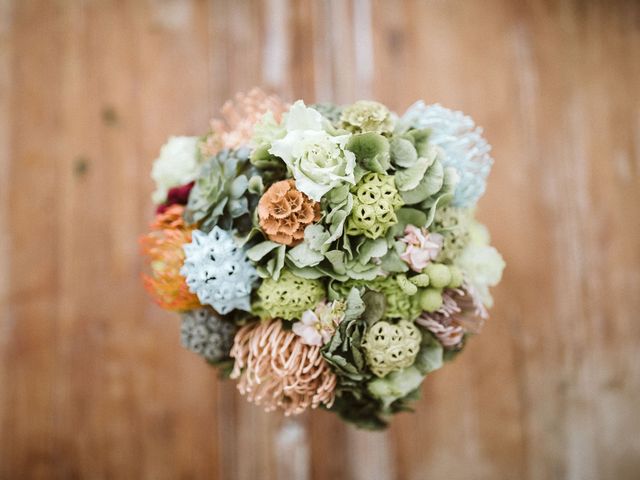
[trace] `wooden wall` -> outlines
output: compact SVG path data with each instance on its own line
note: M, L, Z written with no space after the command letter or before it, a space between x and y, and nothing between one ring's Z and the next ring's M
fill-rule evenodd
M529 479L638 479L640 464L640 7L637 1L469 0L303 0L154 0L0 0L0 479L203 479ZM464 110L475 117L494 146L495 167L479 212L508 263L489 324L455 363L429 377L415 415L400 415L387 433L362 433L319 411L288 422L250 406L197 357L179 347L179 320L153 306L139 285L140 261L136 239L151 218L149 168L168 134L201 134L226 98L256 84L290 99L347 101L373 97L401 111L417 98Z

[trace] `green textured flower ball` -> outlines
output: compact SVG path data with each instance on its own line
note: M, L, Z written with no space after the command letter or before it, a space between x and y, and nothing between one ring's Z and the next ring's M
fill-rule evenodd
M418 354L422 337L417 327L411 322L403 320L396 324L380 321L374 324L368 331L362 344L366 354L367 361L372 372L379 377L383 377L391 372L411 366Z
M265 279L257 290L257 294L260 300L260 307L269 318L279 318L285 320L292 320L301 318L303 312L311 309L326 296L325 289L321 281L317 280L310 280L299 277L285 269L277 280L271 278Z
M402 206L403 202L395 185L393 176L370 172L365 175L352 190L354 204L351 215L348 221L347 230L348 235L362 235L372 239L379 238L387 232L388 228L397 223L396 210Z

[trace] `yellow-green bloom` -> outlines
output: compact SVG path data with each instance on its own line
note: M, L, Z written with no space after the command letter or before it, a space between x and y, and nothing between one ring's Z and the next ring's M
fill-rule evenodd
M385 234L389 227L397 223L396 210L404 204L395 185L393 176L370 172L365 175L352 190L354 201L352 212L347 224L347 234L352 236L359 235L364 235L369 238L375 239Z
M260 306L268 318L278 318L286 320L300 319L305 311L312 309L325 297L325 290L321 281L301 278L287 270L283 270L278 280L271 278L265 279L258 289L257 293L260 300Z
M355 133L373 132L383 134L392 134L394 127L394 122L390 112L387 107L377 102L373 101L362 100L348 106L343 109L340 118L342 128Z

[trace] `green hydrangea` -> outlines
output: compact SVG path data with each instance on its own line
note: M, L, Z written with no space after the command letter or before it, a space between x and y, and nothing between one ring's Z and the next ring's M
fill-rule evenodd
M422 337L417 327L410 321L403 320L395 324L384 321L377 322L368 329L361 346L365 350L367 363L374 374L379 377L384 377L391 372L407 368L413 364L419 351Z
M341 127L353 133L358 133L373 132L383 134L392 134L394 127L394 122L390 112L387 107L377 102L362 100L345 107L342 112L340 118Z
M249 154L250 150L246 148L234 150L223 150L211 158L203 167L190 194L188 204L185 211L185 220L192 224L199 223L199 229L207 233L215 226L228 230L232 228L235 220L250 212L250 207L247 192L249 185L248 174L250 170Z
M278 318L286 320L299 319L304 311L311 309L320 301L325 298L325 290L321 281L301 278L287 270L283 270L277 280L270 278L264 280L257 291L260 302L260 309L270 318Z
M397 223L396 210L402 206L403 202L395 185L393 176L369 172L351 189L354 201L352 212L347 224L347 235L363 235L374 240L384 235L389 227Z
M419 316L422 310L419 304L419 300L418 295L409 295L402 289L395 276L389 276L384 278L380 277L371 281L355 280L351 280L341 283L335 281L332 285L333 291L340 296L344 296L352 287L365 288L372 291L384 294L384 312L381 318L388 320L413 320Z
M443 246L438 257L436 258L436 262L443 263L451 263L456 259L470 242L470 224L472 217L470 210L451 206L446 206L436 210L434 220L429 231L437 233L443 236Z

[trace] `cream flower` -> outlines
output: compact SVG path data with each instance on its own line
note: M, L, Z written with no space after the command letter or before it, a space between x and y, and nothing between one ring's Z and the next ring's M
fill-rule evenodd
M337 327L344 318L344 304L341 302L335 302L331 303L321 302L315 308L315 310L308 310L303 313L300 321L293 324L292 329L295 334L301 337L301 341L306 344L312 346L321 346L327 343L331 338Z
M483 304L488 307L492 307L493 301L492 297L488 288L496 285L500 282L503 270L506 264L499 252L494 247L487 245L473 244L469 244L462 252L455 263L465 272L467 281L477 292Z
M437 233L430 233L424 228L421 229L413 225L408 225L405 229L405 236L400 240L407 244L406 250L400 255L401 259L407 263L411 269L417 272L421 272L430 262L436 259L443 245L444 237Z
M199 164L197 152L198 144L198 137L176 136L170 137L167 142L161 149L159 157L155 161L152 168L151 176L156 185L156 189L152 195L152 199L155 204L160 204L166 201L168 192L170 188L186 184L194 180L199 172Z
M333 188L343 183L355 184L354 171L356 162L355 155L344 148L351 134L333 136L323 129L327 122L319 112L311 108L307 108L302 101L296 101L288 113L285 121L286 135L282 138L273 142L268 152L279 157L286 163L296 181L297 189L316 201L320 201L323 195Z

